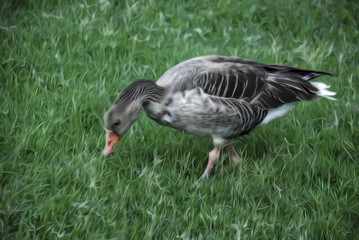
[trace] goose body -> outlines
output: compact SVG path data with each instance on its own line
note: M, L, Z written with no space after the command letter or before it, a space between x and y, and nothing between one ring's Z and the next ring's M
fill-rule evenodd
M155 83L150 80L142 79L136 81L127 86L120 94L114 103L105 115L105 126L107 133L107 143L115 144L122 135L127 131L137 118L142 105L149 117L160 124L200 136L213 137L215 148L210 152L208 165L202 177L203 178L209 175L215 161L218 157L222 146L227 143L231 163L235 164L239 162L239 158L234 149L231 140L242 135L250 133L256 126L265 124L276 118L285 115L297 102L311 100L321 96L331 99L334 93L327 90L328 86L323 83L310 82L309 80L324 75L332 75L326 72L308 70L279 65L268 65L235 57L213 56L205 56L187 60L173 67L163 74L161 78ZM108 155L113 149L115 145L107 144L103 154Z
M234 99L223 100L220 98L204 93L202 89L193 89L180 92L169 93L165 101L158 104L145 104L144 108L147 114L150 118L163 125L171 127L194 135L227 139L232 139L250 131L255 126L262 121L266 115L266 111L262 109L254 107L245 101Z

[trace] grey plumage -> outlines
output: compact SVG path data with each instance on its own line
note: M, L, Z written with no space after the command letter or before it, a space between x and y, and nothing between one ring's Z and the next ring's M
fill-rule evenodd
M270 109L274 109L286 104L303 100L311 100L317 97L319 89L307 80L323 75L332 75L325 72L307 70L279 65L267 65L248 60L232 57L207 56L188 60L177 65L166 72L155 84L169 90L165 99L173 95L176 100L169 105L154 104L156 107L144 107L151 118L163 125L170 126L187 132L205 136L211 136L215 135L225 139L231 139L250 132L264 119ZM171 122L167 116L166 120L161 120L165 112L172 112ZM197 128L204 128L202 132L192 130L191 124ZM183 98L178 93L187 93ZM199 91L190 91L195 89Z
M105 128L120 136L126 132L138 116L139 109L143 106L148 116L160 124L178 129L196 135L213 137L215 146L223 144L229 140L248 133L261 123L266 123L277 117L284 115L296 102L301 101L313 100L319 96L330 98L333 93L326 90L329 86L322 83L312 83L308 81L323 75L333 75L327 72L308 70L279 65L268 65L235 57L213 56L204 56L185 61L173 67L163 74L161 78L155 83L149 80L140 79L132 83L121 92L114 104L107 113L105 117ZM131 123L116 127L112 123L121 118L121 122L128 121ZM131 117L125 115L136 115Z

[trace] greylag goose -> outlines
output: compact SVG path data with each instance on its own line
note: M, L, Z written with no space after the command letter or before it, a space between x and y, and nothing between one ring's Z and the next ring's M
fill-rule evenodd
M119 95L104 117L104 122L106 133L106 145L104 151L105 156L109 155L123 135L127 132L139 116L142 106L149 117L160 124L199 136L213 137L214 149L209 154L208 164L200 179L208 177L215 162L218 157L223 146L227 144L230 164L237 164L240 160L232 144L232 139L249 133L259 125L263 125L276 118L283 116L299 101L306 101L315 99L319 96L331 99L335 93L327 90L329 86L320 82L310 82L308 81L323 75L333 75L327 72L308 70L280 65L269 65L236 57L216 56L202 56L185 61L173 67L164 73L157 82L145 79L136 80L127 86Z

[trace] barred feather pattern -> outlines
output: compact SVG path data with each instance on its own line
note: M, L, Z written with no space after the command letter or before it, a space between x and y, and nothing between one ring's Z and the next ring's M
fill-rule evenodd
M136 109L142 106L150 118L161 124L201 136L211 136L216 139L231 139L249 133L259 124L268 122L277 117L285 114L296 102L312 100L320 96L330 98L335 94L327 90L328 86L322 83L312 83L308 81L323 75L333 75L326 72L309 70L280 65L269 65L234 57L206 56L187 60L173 67L163 74L161 78L155 83L146 79L139 79L127 86L116 99L115 104L123 106L129 105Z
M145 79L138 79L130 84L124 89L123 90L115 100L115 104L128 101L130 102L135 101L140 101L140 103L143 103L147 101L158 102L159 102L162 97L163 97L165 90L164 88L157 85L151 80Z
M228 116L238 120L232 122L238 122L232 125L232 129L229 133L225 138L230 139L238 137L238 136L250 133L259 123L261 123L267 114L267 111L252 105L246 101L231 98L209 97L212 101L219 105L225 106L226 110L223 115L219 114L218 115L219 118L224 119L228 118Z
M198 87L203 89L205 93L220 97L242 99L246 100L253 104L265 109L275 108L287 103L299 101L316 99L318 90L309 80L324 75L333 75L325 72L308 70L279 65L267 65L244 59L232 57L207 56L187 61L175 67L173 71L169 71L162 77L166 78L168 75L185 76L184 80L177 83L173 82L172 88L177 88L174 90L183 90ZM157 83L161 85L165 80L161 77ZM187 74L190 65L190 75Z

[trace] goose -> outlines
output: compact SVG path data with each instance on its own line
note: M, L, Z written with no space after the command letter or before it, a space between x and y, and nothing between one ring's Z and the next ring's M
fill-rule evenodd
M319 97L323 97L333 100L335 93L328 90L330 86L321 82L309 82L315 78L325 75L334 75L327 72L302 69L283 65L269 65L237 57L217 56L203 56L184 61L167 70L156 82L146 79L139 79L131 83L121 91L114 103L105 114L104 123L106 134L106 145L103 153L106 157L112 152L119 141L134 123L139 116L142 106L150 119L162 125L174 128L195 135L213 138L214 149L209 152L208 163L200 179L207 178L220 154L223 145L227 147L229 154L229 165L236 165L241 161L233 145L232 140L249 133L258 126L265 124L288 113L298 102L313 100Z

